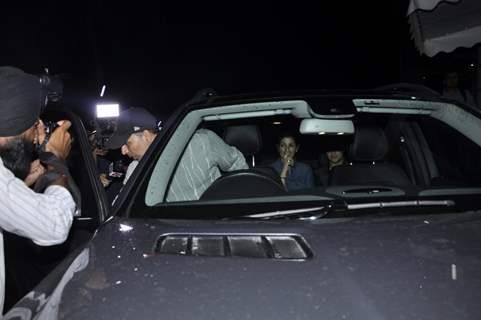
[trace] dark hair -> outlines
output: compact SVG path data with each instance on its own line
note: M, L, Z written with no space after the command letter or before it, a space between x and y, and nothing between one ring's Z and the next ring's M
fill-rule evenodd
M285 138L292 138L296 144L297 146L297 137L294 133L289 131L285 131L279 136L278 140L278 144L280 144L281 140Z
M28 141L24 138L19 137L15 137L14 139L6 143L4 146L0 147L0 156L2 160L5 167L12 171L15 176L23 181L27 177L30 172L30 166L35 157L35 150L33 142Z

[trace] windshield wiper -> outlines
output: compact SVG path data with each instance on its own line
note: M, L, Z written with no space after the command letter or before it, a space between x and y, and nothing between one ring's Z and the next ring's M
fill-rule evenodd
M335 200L331 201L322 201L327 204L323 206L309 207L296 209L282 210L262 213L247 215L243 217L250 218L254 218L267 219L289 217L295 217L300 220L316 220L322 218L328 214L334 211L343 211L348 210L348 206L346 202L342 200Z
M323 206L293 209L268 212L248 215L243 217L250 218L267 219L293 217L297 218L299 220L316 220L324 217L331 213L338 213L342 212L366 209L398 208L413 208L437 206L446 207L455 206L455 202L451 200L408 200L404 201L397 201L375 202L353 204L349 204L344 201L330 201L327 205Z
M297 215L302 216L307 215L311 217L317 217L317 216L321 217L327 213L326 207L320 206L322 207L316 207L297 209L277 211L257 214L254 214L245 216L245 217L250 218L261 218L266 219L276 217L294 216ZM317 214L313 215L312 212L319 212L320 210L321 214Z

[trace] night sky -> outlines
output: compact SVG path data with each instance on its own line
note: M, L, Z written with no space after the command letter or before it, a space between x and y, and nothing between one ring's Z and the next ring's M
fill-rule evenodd
M368 88L400 81L405 67L417 54L409 38L406 13L408 0L400 1L378 1L375 7L372 1L331 1L318 1L313 5L300 1L280 2L196 2L179 1L172 3L144 4L140 1L123 4L105 1L82 1L76 4L63 2L51 2L39 7L2 5L2 16L0 65L16 65L30 73L40 73L47 65L52 73L66 74L66 95L73 103L84 106L89 104L99 92L102 84L107 84L107 97L120 101L125 106L144 106L161 115L165 115L191 96L199 88L212 87L222 94L279 90L351 88Z

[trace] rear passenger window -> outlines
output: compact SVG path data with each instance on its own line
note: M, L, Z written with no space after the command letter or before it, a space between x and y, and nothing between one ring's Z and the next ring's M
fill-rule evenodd
M479 185L481 182L481 149L472 141L454 129L443 123L435 119L431 119L427 118L420 121L421 128L426 138L428 144L432 152L440 173L439 181L433 181L433 184L443 185L460 184L471 186Z

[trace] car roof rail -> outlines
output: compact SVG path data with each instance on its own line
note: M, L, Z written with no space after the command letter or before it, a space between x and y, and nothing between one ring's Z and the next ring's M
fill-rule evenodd
M197 91L192 98L187 101L183 104L183 106L187 106L197 104L205 103L209 102L212 98L214 98L218 96L217 92L214 89L210 88L205 88Z
M420 95L424 97L432 97L441 98L440 93L428 87L422 85L410 83L396 83L382 86L374 88L374 91L391 92L397 92L403 94L415 94Z

